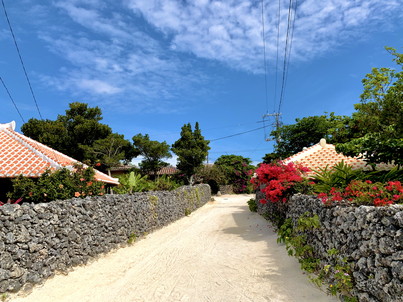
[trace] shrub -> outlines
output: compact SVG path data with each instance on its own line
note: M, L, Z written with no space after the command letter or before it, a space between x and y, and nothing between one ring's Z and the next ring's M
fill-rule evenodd
M47 202L58 199L63 200L75 197L79 197L83 198L87 196L96 195L103 195L105 191L103 183L95 180L94 175L94 170L91 168L85 168L81 165L76 165L74 168L74 172L65 168L52 172L48 170L36 179L19 176L13 180L13 191L8 193L7 196L11 199L23 198L23 201L27 201L36 203L43 202Z
M276 163L266 164L261 164L257 170L256 168L256 175L250 180L256 189L260 188L262 192L266 195L266 199L259 200L263 204L269 200L272 202L285 202L289 196L295 193L294 185L301 182L305 179L302 177L303 173L308 172L308 168L296 165L293 162L286 165L280 162Z
M252 212L257 212L257 207L256 200L252 198L252 200L251 198L248 202L247 200L248 207L249 205L249 210Z
M167 191L174 190L182 185L169 176L162 176L155 179L155 181L149 180L147 176L142 176L138 173L130 172L130 174L126 174L119 177L120 185L114 188L114 192L118 194L130 194L134 192L159 191Z
M370 180L363 181L359 180L354 180L349 183L347 187L342 189L332 187L329 193L323 192L318 195L326 205L331 205L341 203L347 201L352 204L363 205L386 206L395 203L403 203L403 188L400 181L390 181L386 184L380 183L374 183Z
M329 192L333 188L345 188L352 180L361 179L365 176L364 172L360 170L353 170L351 166L342 161L334 166L330 168L327 166L316 171L314 176L312 178L316 184L314 187L315 192L319 193L322 192Z

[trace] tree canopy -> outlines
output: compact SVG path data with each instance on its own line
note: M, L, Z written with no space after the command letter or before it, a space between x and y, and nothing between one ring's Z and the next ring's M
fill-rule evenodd
M122 161L128 161L140 154L134 149L132 144L121 135L116 133L112 133L103 139L99 139L94 142L92 146L82 145L80 146L84 149L86 159L92 159L94 162L99 160L103 167L107 170L110 176L110 168L118 165Z
M88 160L93 161L106 161L107 166L115 162L119 159L131 160L136 155L132 152L131 143L118 134L112 134L112 129L107 125L100 123L102 119L102 110L98 107L90 107L85 103L74 102L70 104L64 115L59 115L55 121L49 120L45 120L31 119L26 123L22 125L21 129L24 134L46 145L59 151L80 161ZM117 154L112 154L116 152L109 152L110 157L108 157L107 144L113 144L118 150ZM109 142L107 138L113 139ZM119 145L115 144L119 141Z
M271 136L277 139L274 152L265 155L264 160L265 163L269 163L276 159L283 159L303 150L304 147L309 147L319 142L321 138L326 138L328 142L332 143L337 142L345 142L349 137L348 126L350 118L346 116L338 116L331 113L328 115L313 116L301 118L297 118L295 124L281 126L277 129L271 132Z
M132 137L134 144L135 150L144 157L144 160L139 164L140 168L144 174L149 174L151 173L155 175L161 168L166 166L169 164L161 160L164 158L171 158L172 156L169 151L170 147L165 141L161 142L150 140L149 135L138 134Z
M251 164L251 160L242 156L238 155L222 155L215 161L214 165L218 167L224 174L228 184L232 184L235 193L240 193L247 192L249 188L248 188L251 172L255 167Z
M383 162L387 163L392 162L401 166L403 165L403 54L397 53L395 49L388 47L385 49L394 57L393 60L397 65L397 69L387 68L373 68L371 73L367 74L362 81L364 87L364 91L361 95L361 102L355 105L356 112L353 113L349 126L350 135L352 138L350 141L336 145L336 150L350 156L359 156L372 165Z
M193 182L193 175L195 174L195 170L202 165L208 154L208 150L210 149L208 140L205 140L201 133L198 122L196 122L195 126L195 130L193 131L190 123L184 125L181 130L181 136L172 146L172 150L178 157L178 161L177 168L183 172L186 176L190 184L194 183Z

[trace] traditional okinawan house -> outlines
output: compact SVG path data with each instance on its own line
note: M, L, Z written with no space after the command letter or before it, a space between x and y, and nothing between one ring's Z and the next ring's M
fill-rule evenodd
M139 168L134 165L130 164L126 164L124 165L114 166L110 168L110 172L112 177L118 177L131 172L132 171L137 169Z
M355 170L372 170L372 168L362 159L355 157L346 156L341 153L336 153L335 146L331 144L327 144L325 139L321 139L319 143L307 148L304 148L302 151L283 160L283 163L287 164L291 162L300 164L308 168L312 171L318 171L327 167L330 168L338 164L342 161L346 164L351 166ZM388 170L392 169L395 165L382 163L376 165L376 170Z
M167 175L167 176L176 174L180 172L180 170L170 165L162 168L156 173L158 176Z
M11 179L22 175L28 177L36 178L40 176L47 170L53 171L64 168L74 170L74 165L79 164L80 162L53 149L15 131L15 121L5 124L0 124L0 200L5 200L5 196L6 192L10 191L12 186ZM95 179L107 184L118 185L119 183L118 179L109 176L95 169Z

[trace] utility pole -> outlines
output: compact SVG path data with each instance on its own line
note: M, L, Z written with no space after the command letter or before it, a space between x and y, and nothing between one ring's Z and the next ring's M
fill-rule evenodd
M267 117L275 117L275 121L272 125L277 131L281 125L281 121L280 119L281 113L277 112L279 113L273 113L269 114L269 113L263 115L263 120ZM279 138L277 135L275 138L277 145L278 143ZM266 138L266 141L268 141L271 139Z

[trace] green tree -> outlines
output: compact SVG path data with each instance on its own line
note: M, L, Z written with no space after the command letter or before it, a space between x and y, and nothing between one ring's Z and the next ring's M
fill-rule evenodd
M304 147L309 147L319 142L321 138L325 138L329 143L340 142L345 142L349 137L350 133L348 129L350 120L350 118L346 116L338 116L333 113L328 114L330 115L313 116L301 118L297 118L295 124L282 126L271 132L271 136L277 138L277 142L274 153L266 154L265 160L270 162L276 159L283 159L288 157L303 150Z
M132 144L121 135L116 133L112 133L105 138L96 140L91 146L83 145L81 146L84 150L86 158L95 161L97 160L101 162L103 167L105 167L109 175L111 175L110 168L117 165L122 161L130 161L134 157L138 156L139 154L134 148Z
M40 120L32 118L26 123L22 125L21 129L24 134L29 137L33 139L57 150L69 156L69 149L68 138L69 136L66 128L63 123L58 120L54 121L46 119L47 120Z
M59 151L80 161L88 160L95 161L102 161L106 159L105 152L100 152L101 145L106 143L105 139L111 135L116 138L112 133L111 128L107 125L100 123L102 119L102 110L98 107L89 107L88 104L76 102L70 104L68 109L65 115L58 115L56 121L31 119L26 123L22 125L21 129L24 134L42 143ZM130 144L129 140L125 142L119 140L125 147L119 148L119 154L124 150L124 156L118 156L126 160L131 160L135 155L132 148L128 147ZM107 166L111 164L108 158Z
M162 142L154 141L150 140L149 135L136 134L138 135L133 136L133 140L135 149L138 153L144 157L144 159L139 165L141 169L144 174L149 174L151 173L155 175L161 168L166 166L169 164L161 160L164 158L171 158L172 156L169 151L170 147L165 141L161 143Z
M184 125L181 130L181 136L172 146L172 150L178 157L178 161L177 168L183 172L186 175L188 183L192 185L193 183L193 177L197 168L201 166L203 162L206 158L208 154L208 150L210 149L209 144L210 141L204 139L201 133L198 122L196 122L195 126L195 130L193 131L190 123Z
M336 144L336 150L347 155L360 157L373 166L378 163L384 162L387 163L393 162L401 166L403 165L403 54L397 53L395 49L387 47L386 50L394 57L393 60L397 65L397 69L385 68L373 68L371 73L367 74L362 81L364 87L364 91L361 95L361 102L355 105L356 112L353 113L349 128L352 139L346 143Z
M236 155L222 155L216 160L214 164L221 169L226 177L228 183L232 185L235 193L241 193L248 192L250 188L249 184L250 176L252 172L255 168L251 163L251 159Z

